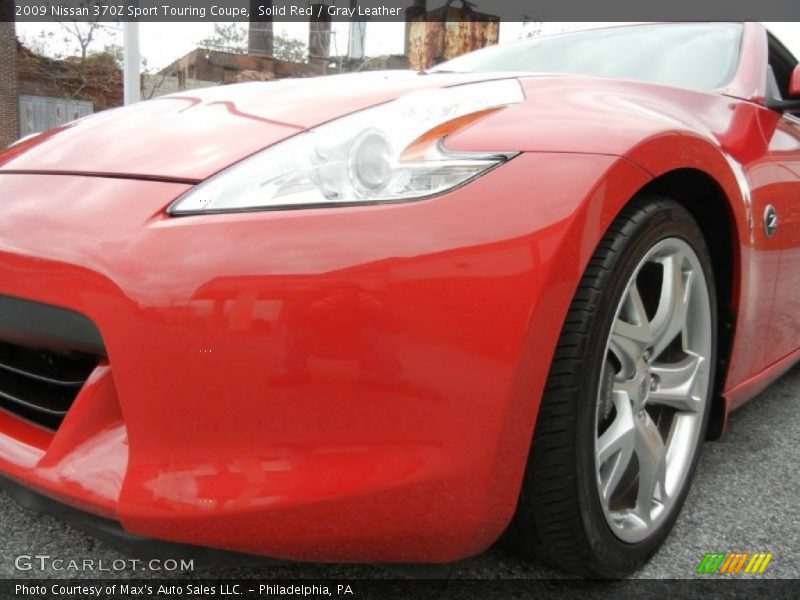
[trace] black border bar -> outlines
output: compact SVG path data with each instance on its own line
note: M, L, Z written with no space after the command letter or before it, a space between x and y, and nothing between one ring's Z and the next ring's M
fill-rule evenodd
M264 20L270 18L276 22L334 21L339 22L361 21L402 22L412 17L420 19L420 9L413 9L413 0L358 0L358 12L351 13L350 0L192 0L0 0L0 19L31 22L74 21L204 22ZM667 0L471 0L465 10L460 0L453 0L446 20L485 20L497 18L502 21L768 21L800 21L800 2L794 0ZM445 5L446 0L427 0L428 15ZM442 15L434 12L429 20L440 20Z

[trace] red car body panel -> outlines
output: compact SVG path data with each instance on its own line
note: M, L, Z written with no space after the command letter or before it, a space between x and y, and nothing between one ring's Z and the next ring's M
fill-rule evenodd
M436 198L402 204L172 217L164 209L197 181L292 133L413 89L487 79L479 76L405 74L227 88L155 101L89 119L12 147L0 156L0 294L76 310L90 319L101 332L107 353L54 433L0 411L0 472L75 507L119 520L130 533L283 558L322 561L444 562L479 553L498 537L513 514L551 357L577 283L609 224L632 197L656 177L685 168L705 173L727 198L733 230L735 337L723 394L729 411L796 360L800 318L782 312L798 303L785 269L800 271L800 212L789 204L800 195L800 129L762 106L767 36L761 26L747 25L739 72L722 96L612 80L547 76L521 78L527 101L489 116L447 140L451 149L519 151L521 155L464 186ZM761 233L761 215L769 202L779 208L786 232L769 239Z

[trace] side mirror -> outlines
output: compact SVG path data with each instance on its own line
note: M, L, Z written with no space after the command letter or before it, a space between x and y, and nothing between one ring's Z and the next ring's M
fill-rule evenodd
M790 98L782 101L770 101L767 105L769 109L784 113L800 114L800 63L794 69L790 80L789 89Z
M794 69L791 77L789 89L789 93L791 97L798 97L800 100L800 63Z

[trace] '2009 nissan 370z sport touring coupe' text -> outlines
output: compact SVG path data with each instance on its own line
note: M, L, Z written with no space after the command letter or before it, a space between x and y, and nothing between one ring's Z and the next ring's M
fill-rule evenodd
M20 142L0 153L0 474L17 498L43 497L136 536L295 560L443 564L480 553L499 538L550 564L593 576L617 577L638 568L666 538L685 499L703 440L722 436L728 415L800 359L800 119L800 70L793 55L759 23L643 24L547 37L473 52L426 72L378 72L238 85L181 93L98 114Z

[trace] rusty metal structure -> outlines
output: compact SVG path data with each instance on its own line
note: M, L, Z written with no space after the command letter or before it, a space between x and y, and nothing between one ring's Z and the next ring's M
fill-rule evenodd
M422 70L465 53L491 45L497 44L499 37L500 17L474 11L470 2L461 2L462 6L457 8L452 6L454 0L448 0L444 5L431 11L425 11L426 2L417 1L407 10L406 45L406 52L412 69Z

